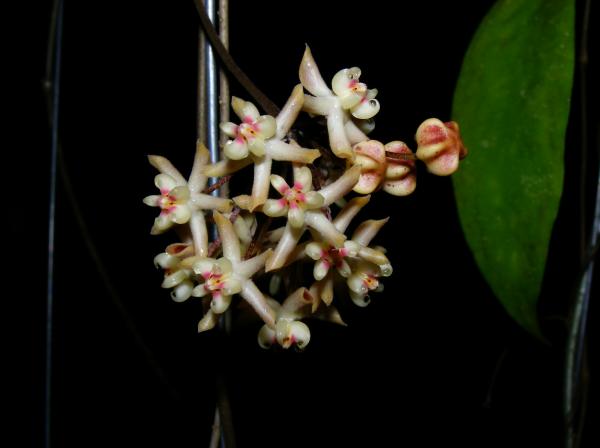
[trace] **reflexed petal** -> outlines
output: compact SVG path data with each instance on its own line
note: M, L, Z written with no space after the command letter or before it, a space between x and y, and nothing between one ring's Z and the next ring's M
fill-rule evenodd
M206 296L209 292L205 287L204 284L201 284L197 286L192 290L192 296L197 297L202 297Z
M223 216L220 212L214 211L213 214L213 218L217 226L217 229L221 240L224 257L230 260L239 261L241 258L241 252L239 239L235 232L233 225L230 220Z
M347 203L343 208L336 216L333 222L336 228L341 232L345 232L348 227L350 223L363 207L368 203L370 199L370 195L365 196L359 196L354 198Z
M173 223L167 214L162 214L155 218L154 224L151 230L151 234L154 235L160 234L172 227Z
M305 247L305 252L308 256L314 260L318 260L322 258L324 254L324 249L322 243L312 242Z
M178 224L184 224L188 222L191 216L191 212L190 208L186 205L176 205L172 213L170 214L172 221Z
M195 262L193 266L193 270L196 274L204 276L208 276L212 271L216 264L216 260L212 258L204 258Z
M327 126L330 146L335 155L340 158L348 158L352 159L354 156L350 143L345 133L344 118L346 112L341 109L341 106L335 105L329 112L327 116Z
M256 156L260 157L264 156L265 152L265 140L260 137L255 137L253 138L249 138L247 142L247 146L249 151Z
M258 334L258 342L261 347L265 349L270 348L276 341L276 335L275 331L268 326L267 325L263 325Z
M316 260L313 270L313 275L316 280L320 280L324 278L327 274L329 271L330 265L328 261L321 259L317 261Z
M268 115L264 115L259 117L256 121L256 126L258 127L258 131L261 133L261 137L265 140L272 137L275 133L276 129L276 122L274 117Z
M231 104L232 107L237 116L242 120L248 118L254 121L258 119L260 114L257 108L250 102L245 101L237 97L232 97Z
M362 247L359 252L359 256L365 260L375 264L379 266L384 265L389 265L389 261L387 257L381 252L375 249L367 247Z
M324 206L330 205L345 196L354 186L358 180L360 175L361 169L360 165L356 165L351 168L346 170L342 176L332 183L318 191L324 198Z
M287 134L289 130L295 121L304 104L304 92L301 84L297 84L294 88L289 98L284 106L276 117L276 139L283 139Z
M171 297L173 301L178 302L183 302L188 299L192 295L192 291L194 288L193 284L190 280L186 280L181 283L175 287L171 293Z
M188 274L184 269L180 269L169 275L165 276L165 277L161 285L161 287L166 289L171 288L177 285L188 278Z
M308 149L293 145L279 140L270 139L265 142L267 155L273 159L273 160L295 162L307 164L311 163L321 155L320 151L316 149Z
M199 321L198 326L198 333L202 332L207 331L213 328L216 324L218 322L219 316L214 313L210 310L208 310L204 317Z
M302 84L309 92L316 96L326 96L332 93L327 86L321 75L312 54L310 49L307 44L299 70L299 77Z
M245 141L241 139L237 138L236 139L228 141L225 145L223 149L225 156L230 159L235 160L240 160L246 158L248 155L248 147Z
M380 105L377 99L365 99L351 110L352 115L357 118L362 119L367 119L371 118L377 114L380 109Z
M297 207L293 208L289 208L288 213L288 220L293 227L298 228L302 227L304 223L304 212L301 207Z
M302 192L307 192L312 190L312 175L310 169L305 166L294 170L294 184L300 186Z
M274 217L280 217L286 215L288 211L288 207L287 203L283 200L277 200L269 199L262 205L262 210L267 216Z
M148 196L143 199L143 203L149 206L156 207L160 206L160 201L162 197L163 196L157 195L151 195L149 196Z
M346 239L345 235L337 230L331 221L326 216L322 211L307 210L305 214L305 223L321 235L319 236L324 240L337 248L342 247Z
M351 239L356 242L362 246L368 246L371 241L377 234L382 227L388 222L389 218L378 220L367 220L361 223L358 227L354 232Z
M166 191L170 191L177 186L177 184L174 178L166 174L162 173L155 176L155 185L161 192Z
M227 122L225 123L221 123L219 127L220 127L220 130L228 136L232 138L236 137L238 128L238 125L235 124L231 122Z
M210 305L212 311L216 314L221 314L227 310L231 302L232 296L221 293L216 293L218 294L213 294L212 299Z
M271 185L282 195L284 195L290 188L286 181L280 176L278 175L272 174L270 177Z
M349 140L352 145L368 140L367 136L356 124L353 120L348 120L344 125L345 132Z

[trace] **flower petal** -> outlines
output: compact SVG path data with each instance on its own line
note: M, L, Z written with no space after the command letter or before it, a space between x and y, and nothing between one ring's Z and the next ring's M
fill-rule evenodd
M224 284L223 291L226 295L231 295L229 296L236 294L240 292L242 288L242 284L240 280L235 277L230 275L226 280Z
M294 186L304 192L312 190L312 176L311 172L309 168L305 166L300 167L294 166Z
M155 255L154 262L155 267L160 267L164 269L169 269L175 267L180 261L178 258L165 252Z
M184 269L180 269L169 275L165 276L165 277L161 285L161 287L166 289L171 288L177 285L188 278L188 274Z
M143 203L149 206L156 207L160 206L160 201L163 197L159 195L149 195L151 196L147 196L143 199Z
M191 216L191 212L190 208L186 205L180 204L182 205L176 205L170 215L172 221L178 224L184 224L188 222Z
M305 194L305 200L306 208L309 209L317 209L322 207L324 203L324 197L319 193L314 191L310 191Z
M174 287L173 291L171 293L171 297L173 301L178 302L183 302L190 298L191 295L194 288L193 284L190 280L186 280Z
M203 258L193 263L193 270L196 275L201 275L206 278L212 273L214 266L215 268L216 260L213 258Z
M377 99L369 99L365 97L360 103L351 109L351 114L355 117L361 119L367 119L371 118L376 115L380 111L380 105Z
M263 325L260 330L258 334L258 342L261 348L268 349L277 342L276 336L276 332L267 325Z
M314 260L318 260L322 258L324 255L325 250L322 243L314 242L310 242L312 243L307 244L305 248L305 252L308 256Z
M190 196L190 192L188 187L186 186L178 186L169 191L169 196L171 197L177 201L178 202L184 202L188 200Z
M264 156L265 152L265 141L263 138L256 136L258 137L249 138L247 141L247 146L249 151L256 156L260 157Z
M276 131L277 126L275 118L269 115L262 115L257 119L255 124L263 139L265 140L274 136Z
M157 235L162 233L172 227L173 223L167 214L161 214L154 220L154 224L152 228L150 233L153 235Z
M310 49L307 44L300 66L299 73L300 83L312 94L316 96L328 96L332 93L327 86L320 73L316 63L313 57Z
M248 147L246 141L240 138L236 138L236 139L228 141L223 148L224 154L226 157L232 160L240 160L246 158L248 155Z
M216 314L221 314L227 310L231 302L232 297L223 293L214 293L211 300L210 305L212 311Z
M243 121L248 121L253 122L258 119L260 114L256 106L250 102L244 100L240 98L233 96L231 102L232 108L238 117Z
M282 177L278 175L272 174L270 177L271 184L281 195L285 195L290 189L290 187L287 183Z
M288 211L288 206L286 200L279 200L269 199L265 201L262 207L263 213L271 217L280 217L286 215Z
M155 185L163 194L169 192L178 185L174 178L166 174L162 173L155 176Z
M227 122L223 123L220 123L220 129L223 133L232 138L235 138L237 134L238 127L239 126L232 122Z
M195 297L202 297L206 296L209 292L205 287L204 284L200 284L193 288L191 295Z
M301 207L295 206L297 207L290 207L288 211L288 220L291 225L296 228L303 227L305 214Z
M313 274L314 277L317 281L323 279L327 274L329 272L330 264L328 261L321 259L317 261L314 263Z

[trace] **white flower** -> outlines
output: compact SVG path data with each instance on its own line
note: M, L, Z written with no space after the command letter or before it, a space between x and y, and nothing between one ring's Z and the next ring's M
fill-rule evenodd
M302 85L313 95L305 95L303 110L314 115L321 115L327 117L327 127L331 149L337 157L349 159L353 159L352 145L368 139L366 134L361 128L365 127L360 121L369 120L378 113L380 106L375 97L377 93L377 89L367 89L366 84L358 82L362 71L356 67L339 71L332 80L332 92L324 81L314 60L311 52L307 45L300 67L299 74ZM359 125L354 122L353 118L359 120ZM373 122L368 122L371 130Z
M271 175L271 185L282 195L281 199L276 200L272 199L268 199L263 206L263 212L267 215L273 217L279 217L287 214L289 222L293 227L298 228L304 224L304 212L307 210L319 209L324 203L324 199L322 195L312 190L312 176L310 170L306 167L301 167L294 170L294 184L290 187L282 177L277 175Z
M236 97L232 97L232 108L242 122L238 125L231 122L223 123L220 126L221 130L232 139L227 142L224 147L224 153L227 158L234 160L240 160L248 157L249 152L257 156L263 156L265 153L265 141L275 135L276 127L275 119L271 116L267 115L260 115L258 109L251 103Z
M161 195L151 195L144 198L143 202L147 205L155 207L160 207L161 211L155 221L151 231L153 235L162 233L169 229L173 224L184 224L188 222L191 216L192 212L188 202L190 198L190 193L189 188L185 185L178 185L174 178L166 174L160 173L155 178L155 185L160 191Z

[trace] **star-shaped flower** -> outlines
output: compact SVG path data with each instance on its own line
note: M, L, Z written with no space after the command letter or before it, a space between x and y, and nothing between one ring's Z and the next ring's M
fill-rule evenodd
M291 188L281 176L277 175L271 175L271 185L282 195L281 199L276 200L272 199L267 200L261 210L267 215L273 217L279 217L287 214L288 220L292 226L296 228L301 227L304 223L305 210L319 209L324 204L324 199L322 195L312 190L312 176L309 168L305 167L294 167L294 182Z
M230 306L232 294L240 294L263 320L270 327L274 328L275 324L273 311L267 302L265 297L252 280L254 274L264 267L265 260L272 254L270 249L248 260L242 260L242 254L239 240L232 223L221 214L215 211L213 215L216 224L223 250L223 257L218 259L210 258L200 258L193 265L193 270L199 277L201 284L194 288L192 295L198 297L210 297L210 308L198 325L199 331L204 331L212 328L216 323L219 316Z
M160 191L160 195L151 195L144 198L143 202L147 205L160 208L161 210L159 215L155 220L154 224L151 230L151 234L156 235L164 232L170 228L173 224L184 224L188 222L192 213L189 205L190 193L187 185L178 185L176 181L170 175L160 173L155 178L155 185Z
M208 235L204 215L204 210L217 210L223 212L230 212L234 203L229 199L222 198L203 193L208 180L203 171L209 159L209 153L205 146L198 142L192 171L187 181L168 159L161 156L152 155L148 157L150 163L160 172L155 179L155 183L162 194L149 196L144 199L145 204L162 208L160 214L155 221L150 234L158 234L167 230L175 224L189 224L193 239L196 256L206 256L208 243Z
M220 127L225 134L232 138L225 145L223 150L226 157L233 160L238 160L246 158L249 152L257 156L263 156L265 153L265 141L275 135L276 127L275 119L271 116L267 115L261 115L256 107L251 103L233 96L231 104L234 111L241 121L241 124L237 125L232 122L222 123Z
M314 60L310 50L307 45L300 67L299 74L302 85L313 95L305 95L303 110L309 113L326 117L330 148L338 158L353 159L352 145L367 139L366 134L359 128L363 126L355 124L353 118L360 121L371 119L379 110L380 106L375 97L377 93L376 89L369 90L364 83L359 82L361 71L356 67L339 71L334 77L332 83L332 92L324 81Z

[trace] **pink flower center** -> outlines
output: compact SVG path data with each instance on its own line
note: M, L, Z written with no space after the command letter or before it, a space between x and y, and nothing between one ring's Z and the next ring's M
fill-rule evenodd
M295 182L293 187L286 189L283 194L283 198L287 204L291 208L303 207L306 201L306 196L302 189L303 186L299 182Z

